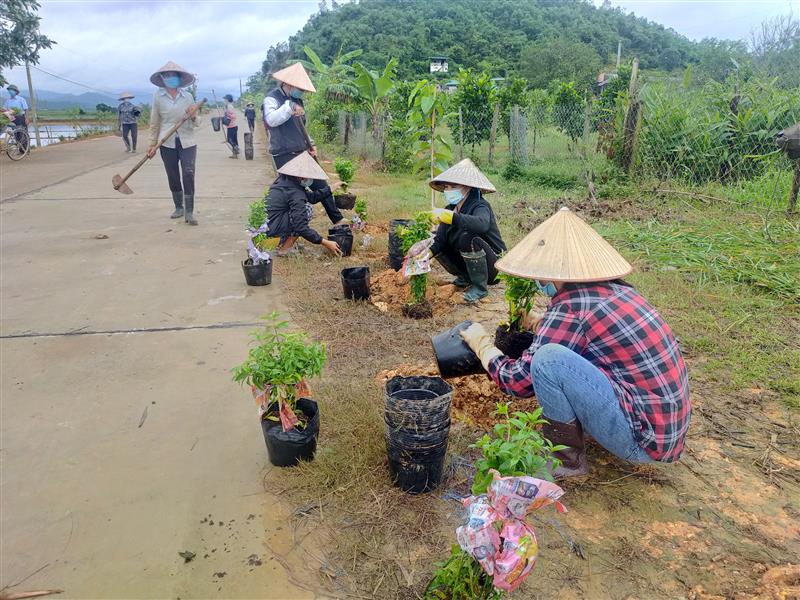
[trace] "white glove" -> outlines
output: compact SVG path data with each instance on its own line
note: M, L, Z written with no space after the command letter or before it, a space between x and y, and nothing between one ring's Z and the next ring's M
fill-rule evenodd
M466 329L459 332L461 336L467 344L476 354L479 358L485 370L488 370L490 362L496 358L504 355L494 344L494 340L480 323L474 323Z

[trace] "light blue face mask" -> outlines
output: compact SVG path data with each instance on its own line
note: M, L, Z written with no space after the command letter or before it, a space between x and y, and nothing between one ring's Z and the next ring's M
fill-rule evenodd
M173 75L167 76L162 75L162 80L167 88L176 89L179 87L181 81L181 77L177 75Z
M302 98L304 94L303 90L295 89L293 89L290 94L292 98L298 100Z
M312 178L309 178L305 179L300 179L300 182L301 186L306 187L306 188L311 186L312 185L314 180Z
M8 90L9 95L12 99L13 98L17 95L17 92L14 90Z
M463 195L461 190L455 189L451 189L449 190L444 190L443 194L448 207L459 203L462 199Z
M542 285L541 281L536 280L535 282L540 292L549 297L553 297L558 292L553 282L546 283L548 285Z

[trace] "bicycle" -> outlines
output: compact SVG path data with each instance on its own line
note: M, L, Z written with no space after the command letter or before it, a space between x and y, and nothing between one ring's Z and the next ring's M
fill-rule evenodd
M9 124L3 128L0 138L4 139L5 152L10 159L14 161L18 161L27 156L30 150L30 137L26 127Z

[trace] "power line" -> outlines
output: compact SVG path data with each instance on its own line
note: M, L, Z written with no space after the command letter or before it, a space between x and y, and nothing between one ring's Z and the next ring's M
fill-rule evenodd
M113 97L117 93L105 90L87 85L70 79L60 75L53 73L34 65L31 65L31 68L50 76L70 83L87 89L93 91L102 93Z

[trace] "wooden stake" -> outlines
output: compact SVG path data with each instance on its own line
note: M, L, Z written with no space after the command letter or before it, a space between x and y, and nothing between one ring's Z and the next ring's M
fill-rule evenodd
M494 150L496 139L497 130L499 118L499 104L495 104L494 108L492 121L490 134L489 149L489 155L488 159L490 165L493 165L494 157Z
M432 123L430 147L431 147L430 168L430 177L432 180L434 176L435 150L436 112L436 100L438 90L438 86L434 82L434 100L432 108ZM431 208L436 208L435 203L435 190L431 187Z
M800 158L796 162L794 177L788 205L787 212L789 215L793 215L795 211L798 195L799 190L800 192Z

